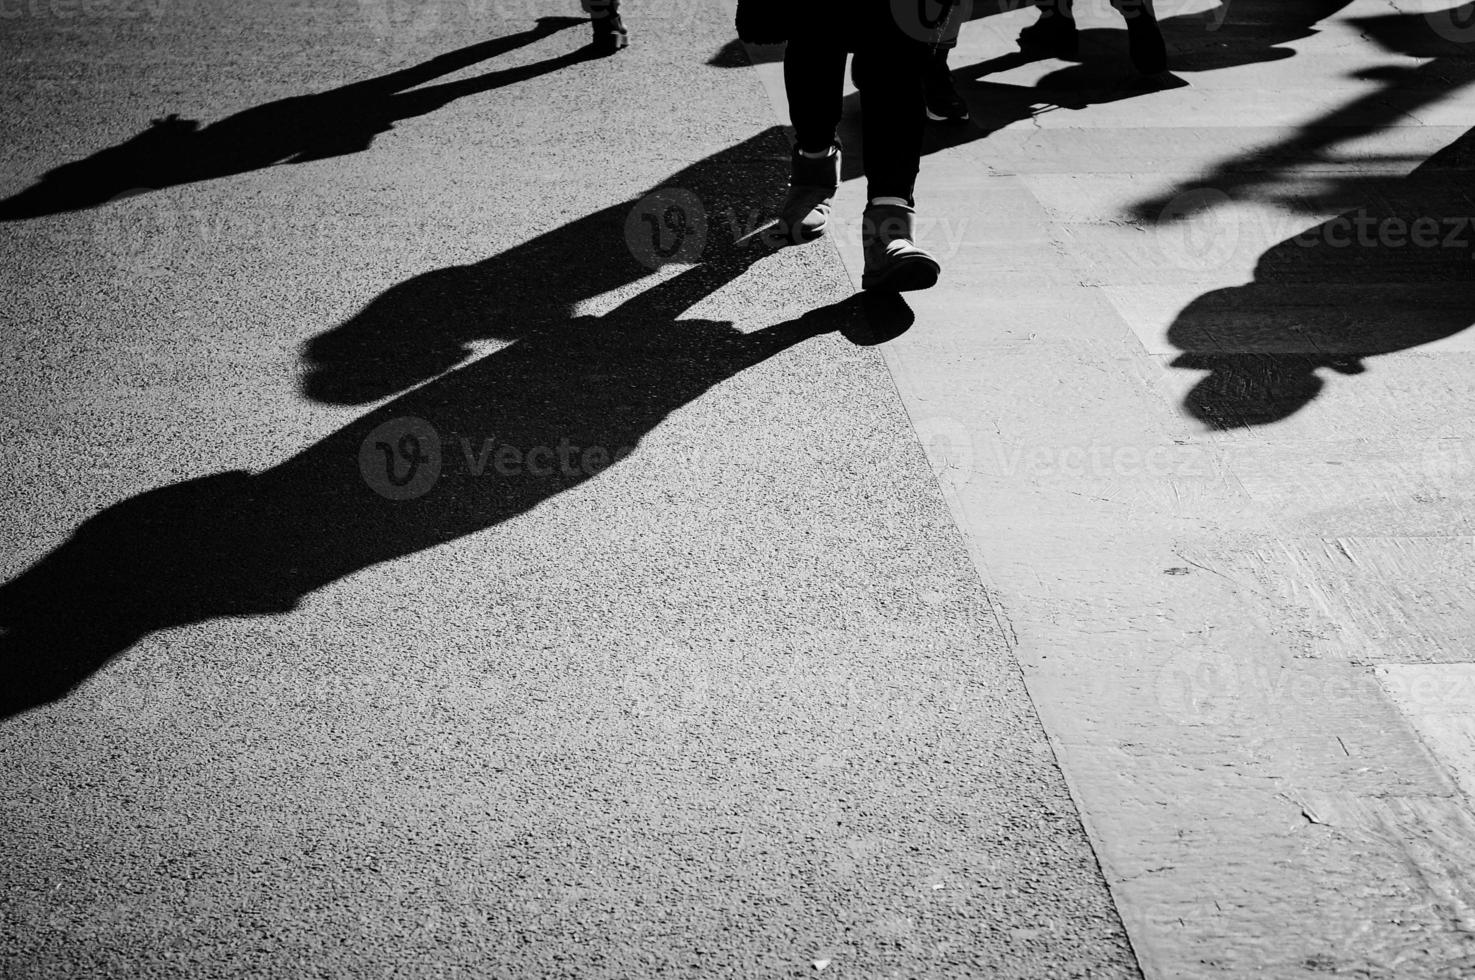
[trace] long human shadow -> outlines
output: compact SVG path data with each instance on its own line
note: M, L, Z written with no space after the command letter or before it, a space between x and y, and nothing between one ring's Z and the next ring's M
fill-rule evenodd
M547 38L586 19L569 17L543 17L529 30L471 45L408 68L324 92L287 98L256 106L206 126L173 115L157 121L127 141L48 171L37 183L0 202L0 221L14 221L95 207L124 196L244 173L280 164L296 164L362 152L398 121L433 112L457 99L526 81L594 57L593 48L585 47L524 66L481 74L469 79L423 88L414 87Z
M667 177L662 183L482 261L432 270L390 287L344 323L305 344L303 390L312 401L344 405L365 404L396 393L445 372L473 355L479 342L514 340L574 315L582 302L631 286L665 263L721 247L758 227L782 194L787 170L788 146L779 127L773 127ZM755 259L764 246L754 237L742 251ZM700 275L718 275L712 268Z
M900 298L862 294L747 335L728 322L679 317L772 253L756 236L734 234L762 215L788 163L781 133L776 127L674 174L658 186L479 263L431 272L389 289L355 316L309 345L306 390L319 400L354 405L401 394L295 456L260 473L230 471L161 488L124 501L89 519L62 545L0 590L0 718L55 700L150 632L220 617L286 613L311 592L355 572L493 527L622 463L661 420L738 373L818 334L838 330L854 344L882 343L909 327L912 313ZM639 289L656 266L665 278L598 317L578 313L579 302L618 288ZM467 364L475 340L512 341Z
M1185 409L1211 428L1225 429L1269 424L1289 417L1315 398L1325 385L1320 368L1344 375L1363 374L1369 357L1414 348L1455 334L1475 324L1475 228L1469 191L1475 172L1475 130L1471 130L1405 177L1365 186L1366 207L1355 208L1276 245L1260 256L1252 283L1208 292L1181 311L1169 331L1169 340L1182 351L1171 366L1208 372L1185 397Z
M1415 15L1398 13L1352 19L1351 23L1388 53L1425 60L1414 67L1386 66L1363 72L1362 77L1380 81L1381 86L1299 127L1285 139L1223 161L1202 174L1132 206L1129 213L1136 220L1165 224L1182 221L1228 200L1255 200L1306 213L1322 212L1383 182L1351 167L1334 174L1319 175L1315 183L1289 178L1308 163L1327 162L1334 148L1406 122L1419 111L1475 82L1475 44L1440 35L1434 24L1448 21L1451 26L1475 22L1475 1L1444 10Z
M820 333L854 329L866 315L859 296L749 334L723 321L676 318L719 283L733 278L760 253L750 249L689 269L599 317L576 317L526 330L517 342L385 404L280 464L259 473L225 472L164 487L114 505L81 525L71 538L0 591L0 718L59 699L104 664L151 632L218 617L285 614L313 591L363 569L494 527L621 464L662 419L738 373Z

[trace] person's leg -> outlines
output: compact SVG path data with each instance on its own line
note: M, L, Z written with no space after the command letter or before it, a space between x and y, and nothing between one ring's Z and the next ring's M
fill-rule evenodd
M910 203L919 168L926 119L923 77L930 55L930 46L907 35L888 20L872 24L862 37L857 57L865 60L869 82L860 90L864 161L868 184L868 197L898 197Z
M914 243L914 190L919 171L926 120L924 78L932 47L903 32L889 16L886 3L872 4L873 16L861 34L858 55L866 60L868 82L861 90L863 145L868 203L861 227L866 250L862 288L897 291L926 288L936 282L940 269L936 259Z
M1113 6L1126 21L1129 37L1129 53L1135 67L1144 74L1157 74L1167 70L1167 55L1165 42L1160 30L1151 0L1111 0Z
M953 10L944 26L940 39L929 55L924 75L924 92L927 117L932 121L952 123L966 122L970 115L968 106L958 93L952 81L949 56L958 43L961 28L970 3L963 2Z
M834 143L843 108L843 77L846 54L844 48L830 39L818 37L797 37L788 42L784 59L785 89L798 146L803 151L814 153L830 150Z
M1064 58L1075 58L1078 54L1078 35L1073 13L1073 0L1045 0L1039 5L1040 15L1036 22L1023 29L1018 38L1019 48L1027 50L1034 50Z
M967 121L970 116L969 107L954 86L948 61L951 51L957 46L962 25L972 14L973 0L955 0L945 13L938 40L932 47L924 71L925 110L928 119L939 122L960 123ZM852 63L852 79L858 91L862 86L864 58L858 54Z
M590 15L593 28L593 46L604 53L612 53L622 49L628 45L628 33L620 15L620 0L581 0L583 8Z
M799 243L817 238L827 230L832 199L838 187L840 170L840 148L836 135L843 107L843 88L846 51L836 40L811 33L789 40L784 59L785 88L796 138L791 165L790 190L781 211L777 233Z

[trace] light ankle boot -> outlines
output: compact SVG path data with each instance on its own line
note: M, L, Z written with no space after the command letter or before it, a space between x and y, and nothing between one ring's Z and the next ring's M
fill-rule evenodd
M829 223L833 196L838 188L841 170L841 145L837 140L830 155L822 158L804 157L796 145L793 151L790 187L780 213L776 231L780 237L795 243L811 241L825 234Z
M863 289L868 290L899 292L926 289L937 283L941 271L940 264L934 256L914 243L914 207L893 204L871 204L865 210L862 221L862 239L864 247Z
M592 47L598 54L611 54L624 49L629 44L629 34L620 15L620 0L583 0L583 9L590 14L593 31Z

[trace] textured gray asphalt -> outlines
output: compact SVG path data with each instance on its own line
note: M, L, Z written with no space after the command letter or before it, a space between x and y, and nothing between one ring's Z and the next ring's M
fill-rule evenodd
M581 60L582 22L329 99L271 103L384 75L575 10L549 3L192 2L12 5L0 43L5 90L0 351L5 361L0 635L0 974L7 977L594 976L1135 977L1135 962L1017 668L880 356L835 331L860 319L843 265L829 244L771 253L722 245L781 195L787 144L753 73L732 55L729 11L676 1L636 7L634 47L611 60ZM442 477L423 497L389 501L367 486L359 450L382 423L419 417L441 437ZM662 186L691 191L707 218L707 265L651 275L640 263L643 195ZM635 451L606 470L538 476L473 471L483 445L556 446ZM166 125L123 152L65 169L171 115L226 125L192 134ZM475 81L397 100L393 85Z

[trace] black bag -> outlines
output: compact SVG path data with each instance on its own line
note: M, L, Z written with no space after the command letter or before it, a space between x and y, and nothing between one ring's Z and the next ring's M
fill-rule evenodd
M739 39L750 44L780 44L798 37L821 36L832 38L850 50L855 50L861 38L900 34L913 41L934 46L946 34L951 23L967 16L962 9L971 5L970 0L738 0L736 26Z
M739 39L750 44L766 45L783 43L789 40L793 33L794 8L802 4L805 0L739 0L736 15L736 28Z

